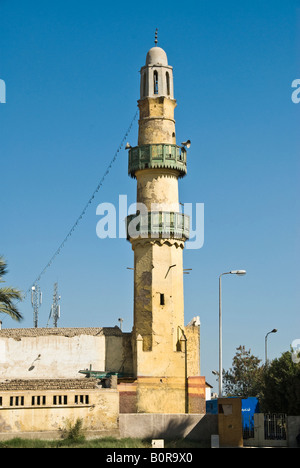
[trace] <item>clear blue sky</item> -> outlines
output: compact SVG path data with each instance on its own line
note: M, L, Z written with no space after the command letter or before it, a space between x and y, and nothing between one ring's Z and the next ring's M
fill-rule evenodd
M180 202L205 203L205 241L202 249L184 251L184 268L192 268L191 274L185 276L185 323L199 314L201 322L201 371L210 383L216 384L210 370L218 368L218 277L221 272L240 268L248 270L246 277L226 276L223 280L223 365L228 370L238 345L243 345L264 360L264 335L275 327L279 333L269 336L268 354L271 360L288 350L292 341L300 338L299 297L299 123L300 104L291 102L292 80L300 78L299 1L197 1L129 2L0 0L0 79L5 80L7 91L6 104L0 104L1 211L0 250L9 264L8 283L26 291L47 263L75 221L109 165L136 111L139 94L139 70L144 64L147 51L153 46L155 28L159 28L159 44L167 52L169 63L174 67L175 95L178 105L175 112L178 143L188 138L193 142L188 154L188 175L180 183ZM54 282L58 280L62 313L59 325L65 327L118 325L118 318L123 317L123 330L131 331L133 316L133 272L127 268L133 266L133 253L126 239L99 239L96 235L96 206L104 201L117 204L119 194L127 194L129 204L135 202L136 182L127 176L127 152L123 149L81 222L40 282L45 297L39 318L39 326L46 326L51 306ZM21 325L2 315L5 328L34 326L29 295L20 306L24 319ZM137 145L137 120L128 139L132 145Z

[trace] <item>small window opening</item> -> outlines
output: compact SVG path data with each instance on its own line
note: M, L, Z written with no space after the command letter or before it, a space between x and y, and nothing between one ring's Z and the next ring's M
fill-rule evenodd
M146 73L144 73L143 76L143 85L142 89L143 97L147 96L146 95Z
M178 340L176 344L176 350L177 352L181 352L182 351L181 344L180 340Z
M170 79L169 74L170 73L166 72L166 81L167 91L167 95L170 95Z
M154 71L154 94L158 94L158 72L156 71Z
M163 305L161 306L165 305L165 301L164 294L160 294L160 305Z

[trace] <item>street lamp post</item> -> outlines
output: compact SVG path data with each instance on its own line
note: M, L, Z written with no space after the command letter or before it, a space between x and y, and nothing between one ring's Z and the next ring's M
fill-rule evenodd
M272 333L276 333L277 331L278 330L274 328L274 329L267 333L265 337L265 365L269 364L268 363L267 354L267 339L268 335Z
M222 371L222 302L221 287L222 289L221 282L221 277L228 274L245 275L247 271L243 270L233 270L231 271L222 273L219 277L219 397L222 397L222 378L223 380Z

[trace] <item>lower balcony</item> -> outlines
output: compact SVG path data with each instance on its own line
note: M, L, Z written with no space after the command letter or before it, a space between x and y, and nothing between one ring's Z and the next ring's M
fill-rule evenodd
M190 217L181 213L175 212L149 212L145 214L138 213L127 216L126 220L127 228L127 238L128 240L140 238L171 238L185 240L189 239L190 221Z

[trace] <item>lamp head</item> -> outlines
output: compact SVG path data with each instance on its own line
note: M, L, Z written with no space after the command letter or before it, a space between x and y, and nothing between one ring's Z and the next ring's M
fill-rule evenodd
M230 274L244 275L246 274L246 270L234 270L230 271Z

